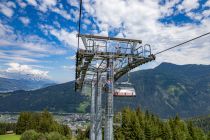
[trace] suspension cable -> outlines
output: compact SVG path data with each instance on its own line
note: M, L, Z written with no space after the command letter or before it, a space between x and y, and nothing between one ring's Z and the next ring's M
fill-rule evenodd
M80 7L79 11L79 15L78 24L78 48L76 49L79 49L79 44L80 46L79 41L79 37L81 30L81 21L82 7L82 0L80 0L80 4L79 9Z
M177 47L183 45L192 41L200 38L206 36L210 34L210 32L203 34L197 37L196 37L184 42L174 46L161 51L156 53L157 54L153 54L156 55L162 53L169 50Z

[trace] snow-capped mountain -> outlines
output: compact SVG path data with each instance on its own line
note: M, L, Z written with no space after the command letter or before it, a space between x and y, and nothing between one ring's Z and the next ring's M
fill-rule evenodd
M18 90L32 90L41 88L56 84L55 83L55 82L47 78L40 75L28 74L20 73L2 72L1 71L0 78L0 92L6 92Z

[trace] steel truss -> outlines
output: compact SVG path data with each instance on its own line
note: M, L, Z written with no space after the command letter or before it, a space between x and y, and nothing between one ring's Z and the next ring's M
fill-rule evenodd
M151 47L148 45L143 45L141 40L128 39L120 38L114 38L101 36L85 35L80 34L78 35L82 40L84 45L84 49L78 49L76 56L76 75L75 90L85 92L91 92L91 130L90 136L91 140L102 140L102 106L101 100L102 92L106 94L105 116L104 137L105 140L113 140L113 102L114 82L131 70L141 65L149 62L155 60L155 56L151 52ZM91 87L91 91L86 89L87 86Z

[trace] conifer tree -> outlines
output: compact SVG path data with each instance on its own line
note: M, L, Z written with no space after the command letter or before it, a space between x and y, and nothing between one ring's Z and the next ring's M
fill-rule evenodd
M30 124L31 113L27 112L22 112L22 114L21 112L17 122L17 127L16 132L17 134L21 134L27 130L29 130L31 125Z
M175 118L171 118L168 120L164 121L160 119L156 116L152 114L150 114L147 110L145 113L141 112L140 108L136 109L136 111L134 111L128 108L125 108L122 112L122 126L115 127L115 139L118 140L171 140L210 140L210 133L207 137L204 133L202 129L195 127L192 123L188 123L188 124L184 121L180 119L180 118L177 114Z
M195 138L195 134L192 122L190 121L188 124L188 129L189 135L188 140L194 140Z
M122 129L123 135L124 135L126 140L132 139L131 138L131 126L130 128L131 124L131 119L130 121L131 115L131 110L129 108L125 108L122 113Z
M136 114L136 112L132 112L131 115L131 127L132 137L133 139L144 140L145 139L144 135L144 131L142 129L140 125L139 120Z
M53 118L51 114L46 110L45 111L41 113L41 116L39 124L39 129L38 127L39 132L44 132L42 133L48 132L48 133L52 131L54 130L52 129L57 129L57 126L53 120Z
M209 131L207 136L207 140L210 140L210 131Z
M153 140L152 131L151 126L147 123L145 127L145 131L144 129L145 135L145 139L148 140Z
M166 122L167 123L163 123L159 126L162 126L160 127L161 131L161 136L162 140L171 140L172 139L172 135L170 127L168 123Z

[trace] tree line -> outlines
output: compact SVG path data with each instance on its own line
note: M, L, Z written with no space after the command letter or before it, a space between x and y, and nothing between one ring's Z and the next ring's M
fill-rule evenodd
M138 107L136 110L132 110L129 108L125 108L120 115L116 116L115 118L115 122L121 124L114 127L114 136L115 140L210 140L210 133L206 134L203 130L195 126L194 126L192 122L186 122L182 120L177 116L175 118L171 118L167 120L162 120L158 117L152 114L147 111L144 114Z
M179 116L174 117L167 120L163 120L147 111L144 113L138 107L136 110L132 110L129 108L124 108L121 113L115 114L114 121L114 139L117 140L210 140L210 132L204 132L202 129L195 126L193 122L189 121L184 121L179 118ZM11 123L0 123L0 134L5 134L5 132L13 130L17 134L21 134L21 140L72 140L72 134L70 129L68 126L60 124L54 120L53 116L47 111L45 111L40 113L26 112L21 113L18 119L17 124ZM78 140L89 140L90 127L85 131L78 130L76 138Z
M206 116L203 116L189 119L188 121L192 121L195 126L199 126L198 127L203 129L205 133L206 132L210 131L210 115Z
M21 112L16 125L16 134L22 134L21 139L22 140L27 140L29 135L36 137L40 136L43 137L52 137L52 135L56 135L57 137L61 136L65 139L67 138L71 139L72 135L70 128L66 125L60 124L56 121L54 120L53 116L46 110L40 113L32 112ZM35 138L32 140L36 140ZM46 140L50 140L52 139L48 139ZM60 139L58 140L62 140L64 139ZM27 137L26 138L26 139L23 138Z
M4 135L5 134L9 131L15 132L16 130L16 123L0 123L0 135Z

